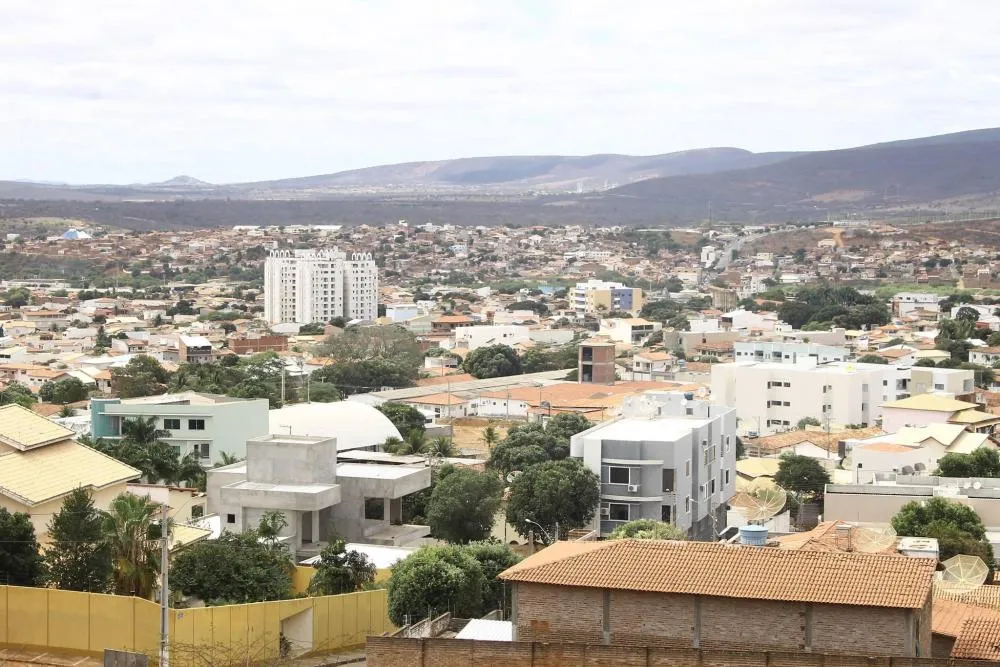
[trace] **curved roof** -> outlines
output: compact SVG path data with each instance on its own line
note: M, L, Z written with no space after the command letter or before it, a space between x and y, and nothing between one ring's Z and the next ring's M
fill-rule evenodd
M308 403L296 404L269 411L269 433L279 435L337 437L337 449L341 451L368 447L381 444L389 437L401 438L399 431L385 415L370 405L353 401L327 403Z

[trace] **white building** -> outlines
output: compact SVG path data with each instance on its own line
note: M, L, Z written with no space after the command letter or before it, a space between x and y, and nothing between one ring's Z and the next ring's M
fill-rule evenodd
M735 407L743 432L756 432L762 435L793 428L800 419L808 417L828 421L833 427L841 427L850 424L872 424L881 417L881 404L906 395L903 369L887 365L837 362L817 365L814 359L808 358L796 364L786 363L740 361L729 364L715 364L712 368L712 396L715 401Z
M343 317L349 320L375 320L378 309L378 270L370 253L355 253L348 258L347 254L336 249L324 250L295 250L272 251L265 264L264 289L265 319L270 323L293 322L301 323L326 322L335 317Z
M643 342L656 332L662 330L662 323L650 321L642 318L610 318L612 319L601 319L599 335L607 337L616 342L635 345Z
M822 345L814 343L759 341L751 342L734 342L734 361L762 361L777 363L798 363L800 359L814 359L819 363L825 363L835 361L844 361L849 357L849 352L846 347Z
M901 292L892 297L892 313L894 317L903 317L915 311L920 310L935 312L939 312L939 303L942 298L935 294L929 293Z
M695 400L691 395L677 392L650 392L626 400L621 418L601 424L571 437L571 456L579 459L601 479L601 504L593 525L604 537L627 521L644 518L666 521L688 531L693 538L713 539L724 526L726 504L735 493L736 413L731 407Z

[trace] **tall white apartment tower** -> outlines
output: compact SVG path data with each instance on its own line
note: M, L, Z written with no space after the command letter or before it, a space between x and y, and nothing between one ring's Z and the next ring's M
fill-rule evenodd
M264 286L264 318L270 323L293 322L299 323L326 322L335 317L371 320L377 318L378 286L378 270L370 253L353 253L348 260L347 253L334 249L317 250L290 250L272 251L265 263Z

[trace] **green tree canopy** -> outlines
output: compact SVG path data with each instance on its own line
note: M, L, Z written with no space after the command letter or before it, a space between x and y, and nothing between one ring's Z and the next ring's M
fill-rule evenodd
M891 525L898 535L912 537L929 537L939 539L940 559L945 560L960 553L971 555L987 555L984 559L992 568L993 557L992 549L985 535L985 528L981 519L973 509L963 504L940 497L934 497L924 501L915 501L905 504L891 520Z
M939 460L936 475L946 477L970 477L993 478L1000 477L1000 451L991 447L981 447L968 454L962 453L948 453Z
M521 361L514 349L509 346L501 344L479 347L469 353L463 362L462 367L466 372L477 378L493 378L521 374Z
M347 550L345 540L336 536L320 553L320 561L315 566L317 570L309 585L309 595L333 595L358 591L371 584L375 581L376 568L369 558L363 553L353 550Z
M533 521L541 525L552 536L557 523L561 531L582 527L593 518L600 499L600 480L577 459L566 459L556 461L549 461L530 466L511 483L506 513L508 522L523 536L527 537L532 528L528 521Z
M170 572L171 585L187 595L196 596L209 605L254 602L285 599L291 596L291 573L294 567L284 546L265 540L255 528L239 534L225 532L216 540L199 542L187 548L175 557Z
M440 477L432 493L427 509L427 521L435 537L454 543L464 543L484 539L490 534L500 505L504 487L498 476L492 472L479 472L466 468L457 468Z
M820 426L821 422L817 418L813 417L804 417L797 421L796 427L801 430L806 428L808 426Z
M352 327L341 333L327 337L315 350L317 356L330 357L340 364L349 364L359 362L377 360L393 360L405 374L414 379L423 363L423 353L413 334L397 325L368 327Z
M58 589L99 593L105 593L110 590L113 572L110 549L102 533L102 516L95 506L90 493L79 486L63 499L60 511L53 515L48 527L51 544L44 554L48 571L47 582Z
M102 512L101 523L101 532L110 551L114 568L113 583L113 592L119 595L133 595L149 599L155 587L160 565L158 538L160 533L156 524L159 507L147 498L128 493L122 493L112 500L107 511Z
M87 398L88 392L82 381L74 377L70 377L56 382L47 382L43 384L39 391L39 398L44 401L59 404L66 404L81 401Z
M136 355L124 367L110 369L112 390L119 398L130 398L154 395L164 393L167 389L169 374L155 359L147 355Z
M449 611L456 617L475 618L482 615L483 592L487 583L481 564L461 546L425 546L394 565L388 587L388 603L390 619L398 626Z
M350 395L380 390L384 387L401 388L413 386L417 374L394 358L386 358L331 364L313 371L312 381L326 383L333 386L343 395Z
M377 409L381 412L394 424L401 435L405 438L412 431L417 431L424 434L426 427L426 417L417 409L411 406L403 404L387 402L380 405Z
M5 584L16 586L37 586L42 584L45 576L44 563L30 517L25 513L12 513L4 507L0 507L0 574L5 576Z
M511 591L497 575L521 561L522 557L508 546L498 541L483 541L469 543L463 548L466 552L478 561L482 569L485 581L483 596L482 609L484 613L499 609L510 609Z
M521 365L523 373L529 373L576 368L578 357L578 349L577 344L570 344L548 348L536 346L530 348L521 356Z
M541 316L546 316L549 312L549 308L544 304L537 301L528 300L511 303L507 308L508 311L530 310Z
M883 357L876 354L867 354L858 358L858 363L868 363L886 365L888 364L888 360Z
M823 494L826 484L830 483L830 475L816 459L808 456L786 453L779 458L779 468L774 478L775 483L788 491L806 496L815 497Z
M29 408L38 401L28 387L18 382L12 382L0 391L0 405L16 404Z
M626 538L668 540L687 540L685 531L672 524L651 519L637 519L619 526L610 534L610 539L622 539Z

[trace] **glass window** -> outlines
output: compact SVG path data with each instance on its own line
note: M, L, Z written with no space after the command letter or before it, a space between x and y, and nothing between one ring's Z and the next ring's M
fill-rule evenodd
M609 483L616 484L630 484L630 469L626 467L609 467Z
M165 418L163 424L164 429L169 430L177 430L181 428L181 420L178 418Z
M235 514L226 514L228 524L235 524Z
M674 475L675 471L672 469L662 469L662 492L674 492Z
M205 419L188 419L188 430L205 430Z
M609 503L609 516L610 520L621 521L630 521L630 507L628 504L620 503Z

